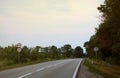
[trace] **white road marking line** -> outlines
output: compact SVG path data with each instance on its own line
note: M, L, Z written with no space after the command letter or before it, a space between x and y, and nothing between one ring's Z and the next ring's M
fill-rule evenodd
M35 71L36 72L38 72L43 70L47 68L48 68L59 65L60 64L64 63L65 62L62 62L55 64L43 67L44 68L38 69ZM35 72L29 72L31 73L28 73L17 78L24 78L24 77L32 74Z
M72 78L76 78L77 73L81 62L83 60L80 60L77 66Z
M31 74L33 73L28 73L19 77L17 78L22 78Z
M36 72L44 70L46 68L40 68L42 69L37 69Z

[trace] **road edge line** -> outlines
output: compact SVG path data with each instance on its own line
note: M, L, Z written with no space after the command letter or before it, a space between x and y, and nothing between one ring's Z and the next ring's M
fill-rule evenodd
M72 78L76 78L78 71L78 70L80 66L80 64L82 60L80 60L76 68Z

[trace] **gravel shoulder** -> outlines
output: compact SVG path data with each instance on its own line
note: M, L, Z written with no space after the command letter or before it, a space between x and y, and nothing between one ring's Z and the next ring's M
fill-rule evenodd
M104 78L104 77L93 72L89 71L88 67L87 67L82 63L84 62L82 62L78 71L78 73L77 78Z

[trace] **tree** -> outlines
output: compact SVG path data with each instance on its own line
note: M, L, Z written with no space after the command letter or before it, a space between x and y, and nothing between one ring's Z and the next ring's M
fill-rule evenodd
M56 46L51 46L50 50L51 54L52 57L50 58L57 59L58 55L58 50Z
M36 46L35 48L36 52L39 52L39 50L41 47L40 46Z
M68 44L64 45L63 47L61 47L63 55L64 55L69 58L73 56L72 54L73 50L70 44Z
M30 57L32 61L37 60L39 60L39 55L40 53L35 49L37 48L32 48L31 52L30 53Z
M94 47L98 46L98 42L97 39L95 35L91 36L90 40L84 43L84 48L85 46L88 57L93 58L95 58L95 53L93 49L94 49Z
M79 58L83 56L83 49L79 46L77 46L74 51L74 57L75 57Z
M120 48L119 46L120 42L120 12L119 14L120 10L120 6L119 3L120 5L120 0L105 0L105 2L103 6L102 4L99 8L98 6L98 10L102 13L103 23L102 22L97 30L96 34L97 38L101 41L100 42L99 44L102 51L103 56L107 59L110 58L108 59L112 58L113 60L114 61L115 61L120 64L120 60L119 62L120 56L120 52L119 54Z
M3 53L2 55L3 51L3 49L0 45L0 60L4 59L3 58Z
M98 28L96 28L96 32L93 38L93 35L90 40L87 43L88 47L86 47L88 54L88 55L93 57L94 53L92 50L94 49L91 49L95 46L98 46L99 48L99 56L101 56L101 57L104 61L113 62L117 62L115 63L120 64L120 60L119 62L120 56L120 51L119 53L120 49L119 45L120 43L120 12L119 14L120 10L120 0L105 0L104 4L99 7L98 6L98 10L102 13L101 20L102 18L102 21Z
M2 55L2 59L6 64L4 65L8 65L13 64L18 62L18 56L17 47L14 45L6 47L3 48L1 54L2 54L1 57Z
M22 62L26 62L30 61L30 50L27 46L23 46L22 50L20 54L20 61Z

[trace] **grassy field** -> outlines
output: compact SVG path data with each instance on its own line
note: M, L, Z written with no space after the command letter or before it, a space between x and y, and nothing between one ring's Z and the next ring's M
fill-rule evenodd
M52 60L46 59L42 60L33 61L24 63L17 64L7 65L1 65L0 67L0 71L10 69L14 68L21 67L34 64L45 62L49 61L53 61ZM1 63L1 62L0 61L0 63Z
M101 61L96 61L94 60L92 64L92 60L87 58L87 59L84 60L84 65L86 65L88 67L90 71L100 74L101 75L105 77L103 78L120 78L120 66L115 65L111 65L105 62Z

